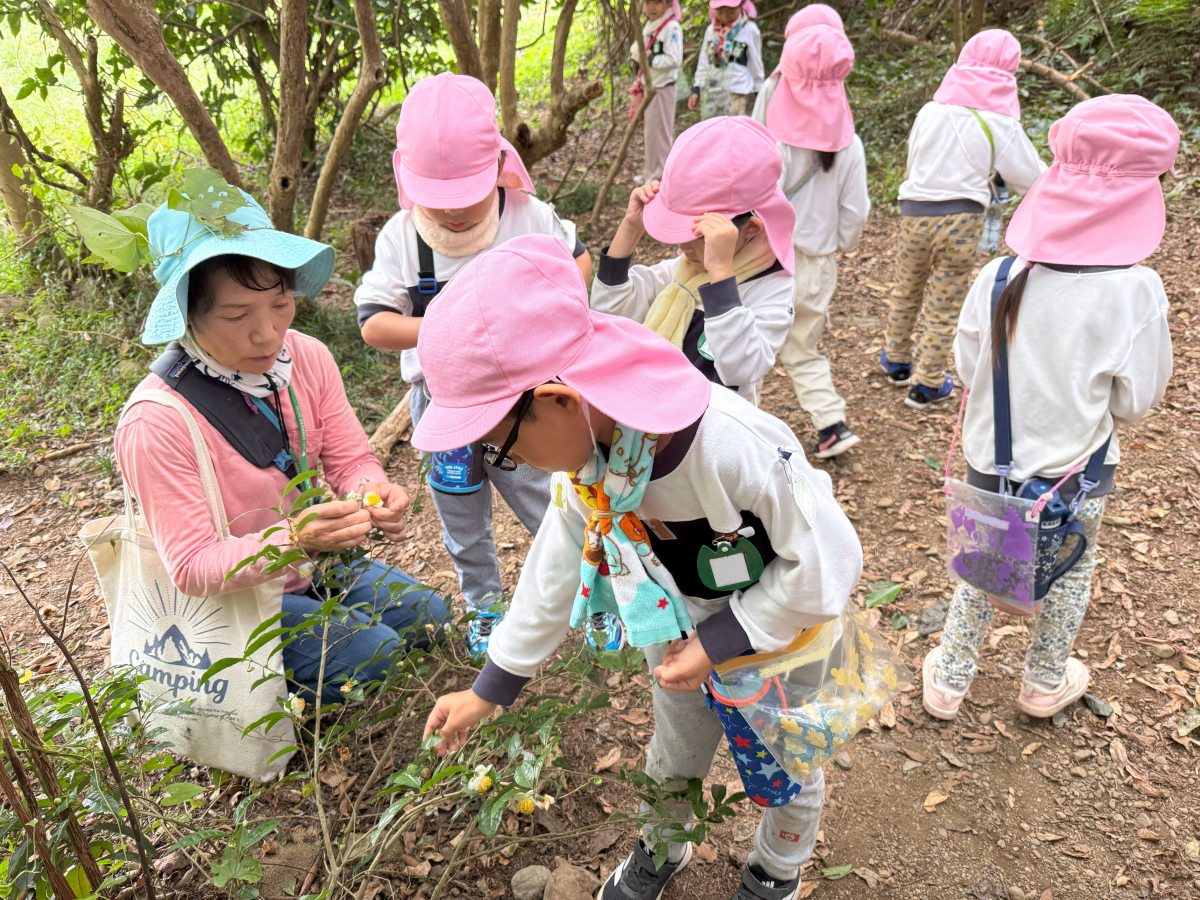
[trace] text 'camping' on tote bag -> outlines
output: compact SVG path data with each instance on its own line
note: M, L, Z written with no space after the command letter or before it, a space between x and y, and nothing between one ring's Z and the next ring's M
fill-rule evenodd
M113 666L128 666L144 678L139 688L145 708L143 724L176 753L196 762L262 781L282 771L291 755L294 733L290 718L280 718L266 731L260 725L244 735L246 727L279 710L286 693L278 638L257 649L246 662L224 669L201 685L206 668L221 658L242 655L254 629L281 610L283 577L252 587L212 596L191 597L176 588L139 511L135 514L129 489L125 486L125 513L88 522L79 533L95 568L108 613ZM224 536L229 528L210 456L194 417L177 397L163 390L141 391L132 402L153 402L174 409L184 418L192 441L203 490L217 531Z

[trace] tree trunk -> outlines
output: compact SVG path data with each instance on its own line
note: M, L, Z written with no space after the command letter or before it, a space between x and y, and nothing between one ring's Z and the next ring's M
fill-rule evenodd
M468 0L437 0L441 19L457 61L459 74L473 76L487 83L481 64L479 48L473 35L470 8ZM493 75L492 86L496 82Z
M518 94L515 83L516 49L517 47L521 0L504 0L500 39L500 49L498 81L502 131L509 140L514 139L521 124L518 108Z
M304 235L316 241L320 238L334 184L368 104L387 79L387 70L374 17L372 0L354 0L354 13L363 50L359 79L347 102L330 143L316 186Z
M392 213L381 211L373 211L352 223L350 232L352 248L360 274L368 272L374 266L377 239L385 224L391 218Z
M971 0L971 4L967 24L967 30L966 37L970 37L982 30L986 13L987 5L987 0Z
M963 10L962 6L963 0L951 0L952 12L954 51L956 60L960 53L965 42L964 33Z
M36 231L44 223L40 202L28 191L29 183L24 173L28 163L18 140L6 131L0 122L0 205L4 205L10 225L19 234ZM19 176L14 169L22 172Z
M528 167L552 153L564 144L568 129L578 112L603 94L603 85L598 81L566 88L564 75L568 42L577 0L564 0L556 27L551 65L551 106L549 115L534 133L523 122L518 126L517 133L510 138L520 153Z
M264 73L259 55L259 40L254 33L243 30L239 35L246 49L247 62L255 82L263 117L263 130L268 133L274 133L277 126L274 92Z
M479 55L483 78L490 91L495 92L497 74L499 70L501 37L501 8L502 0L479 0L476 19L476 32L478 39Z
M294 232L295 204L299 183L306 116L306 65L308 41L307 0L282 0L279 14L280 20L279 113L273 162L268 190L268 210L276 230Z
M184 122L195 138L207 162L230 183L241 186L242 181L239 171L214 122L190 82L181 64L168 48L162 35L163 25L152 0L88 0L87 8L95 22L120 45L147 77L171 99Z
M412 424L410 400L413 389L409 389L392 411L379 425L368 441L369 447L381 465L385 465L395 444L402 439Z

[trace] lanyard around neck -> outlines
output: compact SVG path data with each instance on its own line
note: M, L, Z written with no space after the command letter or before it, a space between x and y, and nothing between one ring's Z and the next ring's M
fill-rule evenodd
M252 399L256 406L280 432L284 439L285 451L292 459L297 468L297 475L308 470L306 432L303 416L297 397L290 383L287 388L297 426L299 442L299 455L292 454L286 427L280 416L265 400L256 397ZM301 490L307 490L313 487L313 478L307 477L300 484Z

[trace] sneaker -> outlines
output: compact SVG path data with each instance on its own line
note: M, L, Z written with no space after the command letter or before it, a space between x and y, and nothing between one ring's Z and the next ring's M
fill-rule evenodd
M919 383L912 384L904 401L907 406L917 409L924 409L942 401L949 399L953 392L953 381L948 375L940 388L931 388Z
M795 900L799 897L800 880L798 876L788 881L773 880L759 866L745 866L742 871L742 882L730 900Z
M818 431L818 441L814 450L814 458L823 459L829 458L839 455L859 443L861 439L848 428L843 421Z
M666 861L661 868L656 868L653 860L640 839L632 854L619 864L602 886L596 896L596 900L659 900L669 880L689 863L693 853L692 843L684 843L684 856L677 862Z
M1048 689L1030 682L1027 678L1023 680L1020 694L1017 703L1019 709L1027 715L1036 718L1049 718L1066 708L1082 697L1088 688L1090 677L1088 667L1081 661L1073 657L1068 659L1063 681L1056 689Z
M491 635L503 616L500 612L485 611L478 613L474 619L468 624L467 635L467 646L472 657L479 659L486 655Z
M622 622L616 615L608 613L593 613L589 625L585 630L585 638L589 647L598 650L621 650L625 645L625 636Z
M922 666L922 684L923 706L928 714L939 720L950 721L955 718L966 694L965 690L956 690L941 682L936 676L936 666L941 657L942 651L940 645L927 653Z
M895 363L888 360L886 349L880 352L880 365L889 382L898 386L910 384L912 373L912 363Z

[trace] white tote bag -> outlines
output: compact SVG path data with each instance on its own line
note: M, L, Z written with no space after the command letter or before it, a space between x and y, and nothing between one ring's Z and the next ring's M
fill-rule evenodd
M242 656L254 630L281 610L283 577L258 586L200 598L182 593L173 583L141 515L134 513L131 495L125 487L125 513L89 521L79 534L94 565L109 617L112 665L127 665L147 679L139 686L146 711L142 722L176 753L198 763L264 782L281 771L294 751L294 732L290 718L282 717L267 730L260 725L244 735L247 726L278 710L286 694L278 637L258 648L247 662L225 668L201 685L205 670L221 658ZM228 524L208 449L192 414L177 397L161 389L140 392L132 402L153 402L177 410L188 426L203 488L217 532L227 534Z

